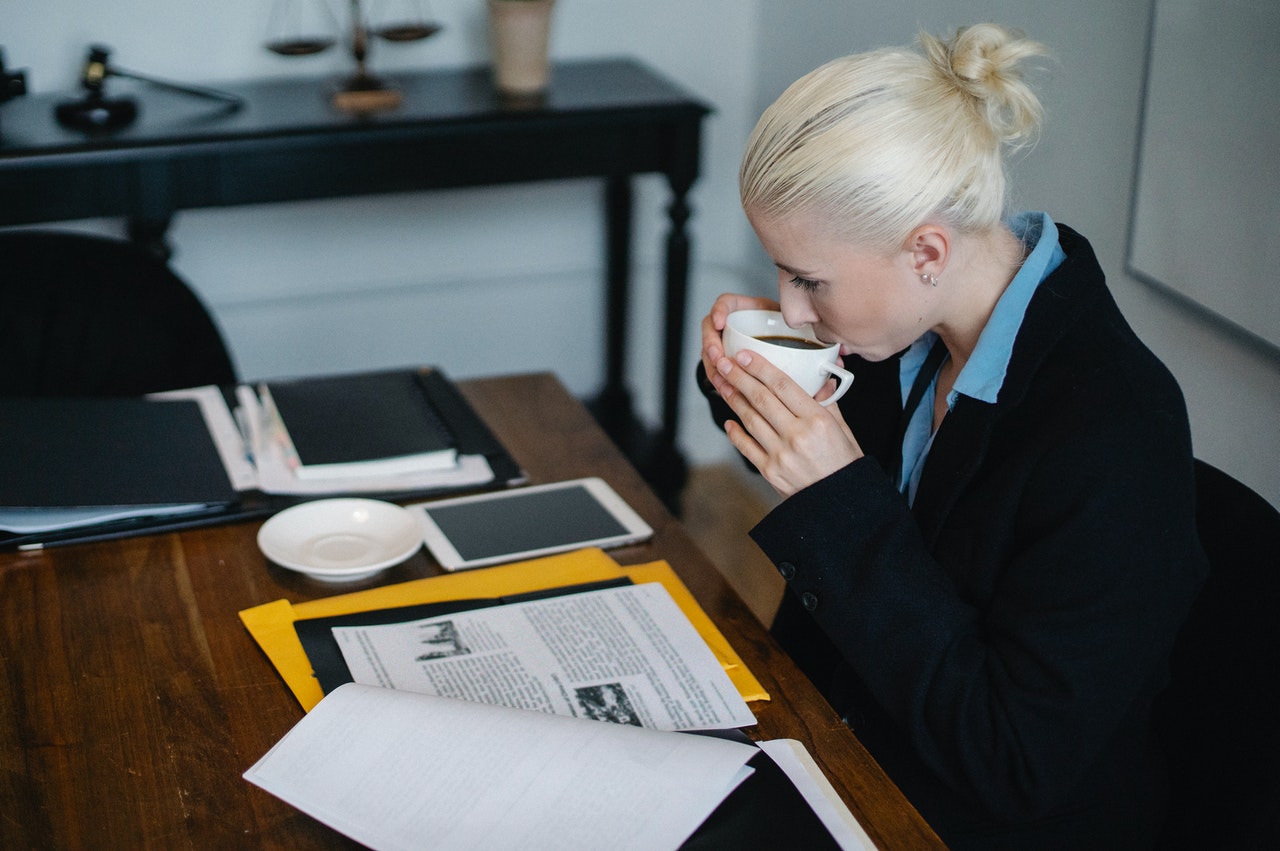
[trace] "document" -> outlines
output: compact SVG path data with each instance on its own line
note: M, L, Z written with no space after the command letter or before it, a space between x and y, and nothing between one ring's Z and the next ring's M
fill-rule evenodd
M756 721L727 671L738 670L713 653L688 612L674 601L681 593L637 567L634 583L534 598L428 617L388 618L380 623L343 623L354 602L388 589L357 593L339 606L323 600L313 630L334 636L333 665L347 668L359 680L334 687L244 778L331 827L373 848L516 849L797 847L862 851L873 847L803 746L788 739L752 746L737 728ZM491 582L454 590L459 601L512 585L509 566L465 574ZM551 573L559 580L600 578L594 574L567 578L553 563L587 557L573 554L526 563L520 577ZM457 580L456 575L417 582Z
M749 745L708 736L667 733L621 724L600 723L350 683L329 694L244 775L245 779L372 849L566 849L677 849L752 770L744 765L757 751Z
M320 680L313 673L316 660L310 659L297 631L298 621L353 616L412 606L532 594L571 585L626 580L633 584L658 582L664 586L714 655L740 695L746 702L770 700L769 694L665 561L623 567L597 547L515 563L420 579L292 604L283 598L240 611L240 619L307 712L325 695ZM333 652L346 668L335 642Z
M757 721L727 674L663 585L650 582L467 611L404 623L333 628L333 634L356 683L666 731L727 729L752 725Z

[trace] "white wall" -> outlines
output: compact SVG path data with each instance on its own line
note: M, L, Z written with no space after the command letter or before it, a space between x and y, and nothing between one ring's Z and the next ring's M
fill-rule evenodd
M1124 263L1149 14L1148 3L1087 0L1069 4L988 0L882 3L865 0L656 0L634 5L612 0L558 0L551 51L559 58L627 54L647 62L716 108L705 125L703 175L692 193L694 256L687 351L689 370L696 359L696 322L718 291L771 292L775 278L736 207L737 158L757 114L794 78L836 54L910 41L921 26L938 33L977 20L1001 20L1049 44L1056 59L1038 79L1049 114L1044 140L1013 170L1019 206L1046 210L1090 236L1127 318L1180 379L1188 399L1197 452L1280 503L1280 368L1274 360L1124 273ZM176 264L215 308L246 377L419 362L437 363L457 377L535 368L555 370L575 394L593 393L604 376L600 364L581 353L601 350L602 258L598 186L586 181L184 213L175 221ZM290 61L262 50L269 0L233 0L199 5L150 0L24 2L0 0L0 40L11 68L26 68L34 90L71 89L87 43L106 42L120 66L180 80L213 82L262 75L341 74L349 67L337 53ZM655 177L638 181L632 385L645 416L658 418L660 248L666 193ZM427 43L375 48L374 69L469 65L487 59L482 0L430 0L429 9L446 29ZM694 463L728 457L729 451L686 379L681 438Z

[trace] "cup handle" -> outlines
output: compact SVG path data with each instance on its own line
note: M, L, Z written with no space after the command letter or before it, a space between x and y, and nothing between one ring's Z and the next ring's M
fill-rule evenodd
M853 374L841 367L833 363L823 363L820 367L838 379L838 385L833 394L819 403L824 406L828 406L838 401L849 389L854 379Z

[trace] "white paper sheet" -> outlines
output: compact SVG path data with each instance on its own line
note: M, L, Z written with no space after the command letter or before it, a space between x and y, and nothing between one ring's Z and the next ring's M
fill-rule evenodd
M677 848L751 771L745 764L756 751L751 746L712 737L669 733L354 684L334 690L244 775L247 780L372 849L503 851L507 849L610 849L648 851Z

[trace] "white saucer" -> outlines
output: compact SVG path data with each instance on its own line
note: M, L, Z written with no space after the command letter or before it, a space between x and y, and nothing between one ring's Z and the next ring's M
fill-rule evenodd
M421 528L415 516L402 507L378 500L350 498L311 501L283 510L266 521L260 529L257 538L259 548L272 562L323 581L352 581L370 576L413 555L423 543Z

